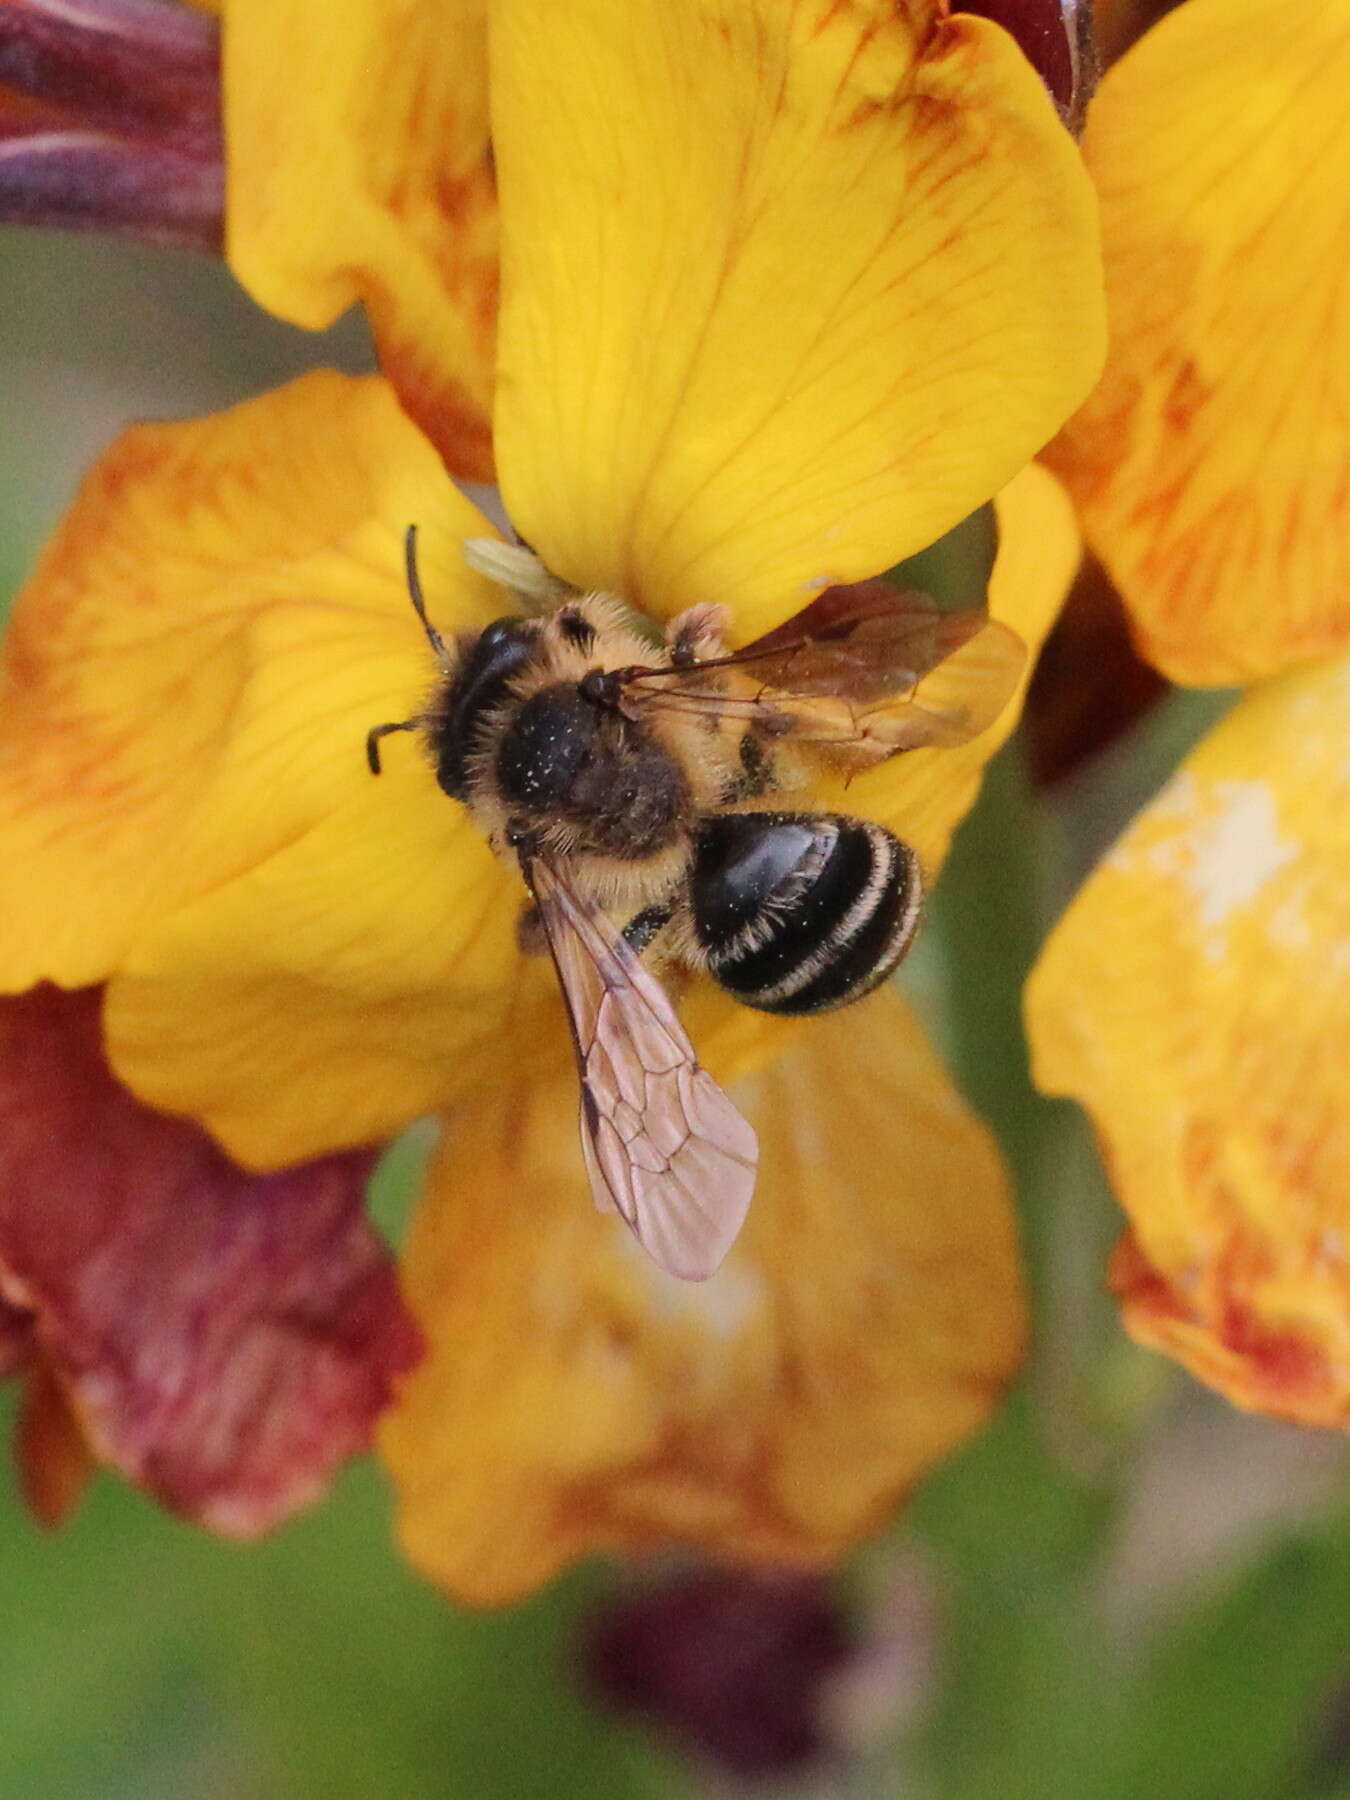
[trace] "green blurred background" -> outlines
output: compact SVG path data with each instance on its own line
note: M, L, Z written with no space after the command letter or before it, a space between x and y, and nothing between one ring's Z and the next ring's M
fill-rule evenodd
M840 1573L836 1598L858 1648L817 1695L824 1756L757 1791L806 1797L932 1796L934 1800L1316 1800L1350 1794L1350 1496L1341 1441L1239 1415L1165 1363L1125 1342L1102 1290L1102 1267L1120 1225L1081 1118L1031 1090L1019 1025L1019 988L1046 927L1093 858L1227 703L1224 696L1175 696L1051 800L1032 795L1015 742L1000 760L959 840L906 979L969 1096L997 1131L1016 1179L1037 1312L1036 1356L996 1427L940 1471L889 1535ZM58 1800L305 1800L377 1795L421 1800L716 1795L736 1791L732 1776L675 1726L646 1728L611 1716L587 1684L581 1647L591 1622L646 1575L604 1566L579 1571L524 1608L484 1617L453 1610L408 1572L390 1547L387 1500L377 1470L353 1467L326 1504L259 1547L209 1542L107 1479L59 1536L40 1533L0 1475L0 1795ZM88 463L125 421L209 411L319 362L368 367L367 342L352 321L319 340L258 314L213 265L78 239L0 230L0 592L10 594ZM378 1179L377 1216L397 1238L418 1156L413 1142L392 1154Z

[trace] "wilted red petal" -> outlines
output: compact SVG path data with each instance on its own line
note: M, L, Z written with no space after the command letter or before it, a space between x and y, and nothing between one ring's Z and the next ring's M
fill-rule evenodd
M0 1378L10 1374L27 1362L33 1351L33 1316L23 1309L11 1306L0 1298Z
M223 178L218 29L215 21L189 9L145 0L87 0L77 8L54 0L0 0L0 221L38 226L109 231L143 241L219 254L223 236Z
M34 99L0 81L0 143L9 138L26 135L42 130L55 130L67 123L66 116L61 110Z
M0 0L0 82L63 108L90 128L178 143L181 149L218 155L220 136L220 70L219 25L214 18L186 6L162 4L162 0L85 0L76 8L64 0Z
M253 1175L227 1160L194 1124L150 1112L113 1081L102 1056L98 992L40 988L0 1002L0 1285L9 1304L33 1313L35 1347L61 1385L95 1454L150 1490L168 1506L230 1535L255 1535L319 1495L340 1461L366 1445L373 1419L390 1397L392 1378L414 1362L419 1342L398 1295L389 1255L360 1213L371 1153L351 1151L270 1175Z
M69 230L99 230L159 245L219 255L223 235L223 175L220 163L202 160L175 150L78 129L5 136L0 132L0 222Z

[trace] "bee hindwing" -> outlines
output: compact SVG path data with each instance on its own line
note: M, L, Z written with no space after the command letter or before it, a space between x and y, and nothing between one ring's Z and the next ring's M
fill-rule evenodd
M698 1062L666 993L604 914L577 894L559 864L541 856L526 867L568 1012L581 1082L581 1144L596 1206L620 1214L649 1255L668 1273L700 1281L714 1273L741 1228L753 1190L758 1152L754 1131Z

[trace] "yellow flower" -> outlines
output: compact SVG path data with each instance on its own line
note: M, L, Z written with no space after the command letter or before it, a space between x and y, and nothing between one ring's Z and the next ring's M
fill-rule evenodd
M1111 348L1103 380L1052 450L1049 460L1075 496L1087 535L1127 602L1143 651L1174 680L1205 685L1246 683L1302 659L1334 651L1350 628L1350 552L1347 535L1346 413L1350 408L1350 354L1342 244L1347 226L1347 159L1339 96L1350 60L1350 3L1316 0L1293 13L1269 0L1194 0L1160 22L1110 71L1090 111L1083 151L1100 195Z
M1350 282L1342 249L1350 229L1350 157L1342 124L1342 85L1350 73L1350 3L1321 0L1292 14L1263 0L1191 0L1148 33L1109 74L1090 119L1084 150L1101 192L1111 345L1105 377L1049 456L1075 496L1089 541L1112 573L1145 653L1179 682L1257 684L1138 819L1084 887L1050 940L1029 990L1028 1016L1040 1084L1089 1108L1131 1228L1111 1270L1132 1333L1174 1355L1238 1402L1313 1423L1344 1424L1350 1415L1350 1286L1344 1252L1350 1227L1350 1150L1341 1072L1350 1038L1347 638L1350 634Z
M450 1114L404 1258L406 1287L428 1348L383 1433L410 1554L451 1589L479 1601L510 1598L587 1549L694 1540L747 1554L818 1560L858 1536L983 1416L1019 1357L1022 1301L1007 1196L997 1158L895 993L801 1033L697 989L684 1016L712 1072L736 1088L763 1144L759 1191L746 1232L714 1280L694 1288L659 1274L587 1200L575 1145L575 1082L552 973L516 947L521 889L406 742L372 782L361 749L369 726L415 712L433 670L401 582L399 540L417 522L423 579L442 632L487 622L503 599L460 555L488 526L442 470L482 473L493 233L500 231L501 301L492 421L496 468L512 520L551 570L580 587L614 591L658 621L701 599L727 603L740 641L784 619L825 586L874 574L924 545L1002 487L991 609L1036 647L1053 617L1078 549L1065 501L1047 475L1021 468L1087 391L1101 358L1095 221L1081 162L1036 79L1003 32L930 6L603 3L552 9L503 0L491 9L491 121L500 216L485 205L481 129L457 59L482 55L479 14L412 6L396 44L371 9L231 8L226 19L233 259L257 293L314 321L358 293L371 309L393 385L319 374L209 421L132 431L98 465L15 609L0 737L0 986L106 983L104 1026L112 1070L142 1102L202 1122L237 1163L263 1171L380 1139L426 1111ZM852 784L842 805L895 826L934 872L1015 709L966 747L914 752ZM279 17L331 80L267 50ZM312 155L294 157L295 118L312 123Z

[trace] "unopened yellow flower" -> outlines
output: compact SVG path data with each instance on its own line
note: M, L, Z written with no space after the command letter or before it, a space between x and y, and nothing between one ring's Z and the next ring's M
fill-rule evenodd
M801 1033L696 989L685 1022L716 1076L733 1081L763 1145L759 1191L745 1234L715 1279L695 1289L663 1276L587 1201L576 1150L570 1050L551 973L515 943L521 890L407 743L372 782L361 749L370 725L416 711L433 670L401 582L401 534L418 523L423 581L443 633L487 622L503 597L463 563L462 542L490 529L442 469L482 471L484 439L466 419L493 383L495 466L513 522L553 572L664 618L701 599L728 604L740 641L787 617L825 586L874 574L921 547L1002 488L991 609L1035 648L1051 621L1078 549L1064 497L1040 470L1016 474L1089 388L1101 356L1094 217L1082 166L1034 75L998 28L923 5L596 4L552 9L505 0L491 8L492 122L499 214L502 296L494 371L477 356L454 294L475 293L457 169L487 179L450 120L464 39L436 7L413 8L397 47L405 105L374 105L388 33L356 6L291 28L347 73L330 85L251 49L248 7L229 11L235 259L257 292L311 294L316 315L360 292L374 313L393 383L317 375L212 420L130 432L96 469L16 608L0 737L0 985L106 983L105 1036L113 1070L145 1102L204 1123L235 1160L261 1170L381 1138L429 1110L451 1115L405 1255L406 1285L428 1349L384 1432L410 1553L456 1592L487 1601L519 1593L585 1549L689 1540L747 1553L819 1559L858 1535L983 1415L1017 1361L1023 1326L1013 1233L998 1159L894 993ZM916 751L850 785L847 809L893 825L934 871L1013 713L962 749ZM292 115L312 102L315 145L347 143L340 160L277 152ZM301 197L314 214L308 238L266 229Z
M1047 945L1028 995L1038 1081L1089 1108L1131 1228L1111 1271L1133 1333L1172 1353L1238 1402L1316 1424L1350 1420L1350 1148L1343 1068L1350 1041L1350 759L1350 549L1350 153L1341 98L1350 72L1350 3L1321 0L1293 12L1261 0L1191 0L1148 33L1108 76L1091 116L1084 149L1102 197L1111 343L1105 378L1050 453L1076 499L1087 535L1120 589L1145 654L1180 682L1257 684L1139 818L1085 886Z

